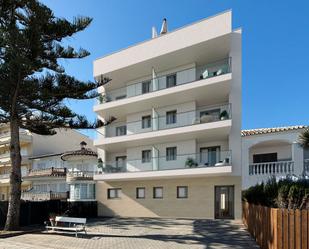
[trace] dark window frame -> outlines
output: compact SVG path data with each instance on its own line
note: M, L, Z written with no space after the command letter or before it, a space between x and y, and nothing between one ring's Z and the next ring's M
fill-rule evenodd
M150 90L151 84L151 80L147 81L142 82L142 94L145 94L151 92Z
M176 86L177 86L177 73L172 73L166 76L166 88L170 88ZM170 80L169 82L169 78L172 77L174 78L174 82L172 85Z
M177 199L188 199L188 186L177 186ZM185 189L186 196L182 197L179 195L179 191L181 188L185 188L186 190Z
M163 191L163 187L159 186L161 187L153 187L153 199L163 199L164 194ZM161 197L157 197L156 194L156 189L162 189L162 196Z
M151 162L151 150L142 150L142 163L147 163ZM149 153L149 157L145 158L144 155L144 153Z
M274 152L270 153L265 153L253 154L253 163L260 163L273 162L277 162L278 160L278 154L277 152ZM270 159L267 159L268 158Z
M146 188L144 187L137 187L136 190L136 199L145 199L146 197ZM139 195L139 190L142 189L144 190L144 197L139 197L138 193Z
M118 199L122 198L120 196L121 192L118 191L121 191L121 188L108 188L107 191L107 199ZM115 190L115 197L111 197L110 192L113 190Z
M127 135L127 126L125 125L120 126L116 127L116 134L114 135L118 136L122 136ZM122 131L123 127L124 129L124 134ZM119 135L118 133L119 130Z
M176 124L177 122L177 110L170 110L172 111L167 111L166 114L166 125Z
M144 115L146 116L142 116L142 129L152 128L151 127L151 115ZM144 125L147 124L146 126Z
M177 146L172 146L174 147L167 147L166 150L166 161L173 161L177 160ZM170 154L168 151L170 150L175 150L175 153L174 154Z

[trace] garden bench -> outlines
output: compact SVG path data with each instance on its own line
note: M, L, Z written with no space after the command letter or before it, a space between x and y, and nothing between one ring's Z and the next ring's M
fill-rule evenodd
M86 235L86 218L65 217L60 216L56 216L54 225L50 223L50 225L48 225L48 222L45 222L46 228L48 230L50 229L55 231L57 230L64 231L68 231L75 232L75 236L78 237L78 233L81 232L85 232Z

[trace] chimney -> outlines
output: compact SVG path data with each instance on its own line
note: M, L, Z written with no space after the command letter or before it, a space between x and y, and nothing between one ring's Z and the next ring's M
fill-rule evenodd
M163 21L160 33L160 35L166 34L168 32L167 27L167 19L165 18L164 17Z
M153 26L152 29L152 38L156 38L158 36L156 28Z
M80 144L82 150L85 149L85 148L87 144L85 141L82 141Z

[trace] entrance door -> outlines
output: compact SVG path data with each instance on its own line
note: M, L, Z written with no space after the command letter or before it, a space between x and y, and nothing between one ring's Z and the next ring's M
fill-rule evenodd
M234 217L234 186L215 186L215 218L218 219L233 219Z

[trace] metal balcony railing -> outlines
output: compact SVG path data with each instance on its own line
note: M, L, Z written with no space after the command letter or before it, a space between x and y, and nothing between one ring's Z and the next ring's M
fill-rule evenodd
M232 72L231 71L231 58L226 58L221 60L220 60L200 66L178 71L165 75L135 83L127 85L127 86L107 91L98 97L98 104L124 99L165 89L189 83L199 80L215 77Z
M210 151L212 152L204 153L187 154L179 155L169 155L167 156L147 158L131 160L126 160L107 162L103 163L102 168L96 174L109 173L132 172L157 171L165 170L186 169L192 168L213 167L227 166L231 165L231 151Z
M249 167L249 175L273 175L292 174L294 171L294 161L280 161L276 162L270 162L260 163L250 164Z

